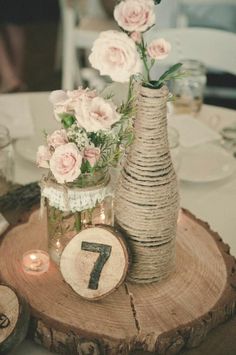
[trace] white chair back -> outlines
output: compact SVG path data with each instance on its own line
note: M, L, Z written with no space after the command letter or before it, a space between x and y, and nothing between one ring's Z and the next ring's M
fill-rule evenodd
M163 61L165 65L170 65L185 59L195 59L204 63L206 67L216 70L227 72L236 75L236 34L225 31L205 28L179 28L175 29L169 29L161 31L156 31L154 28L147 37L148 41L157 38L164 38L170 42L172 46L171 52L167 59ZM160 65L160 62L156 64Z
M194 26L216 28L230 31L231 32L236 32L236 24L235 20L236 16L236 0L177 0L177 14L176 19L177 27L183 27Z
M80 18L80 8L78 7L79 1L77 0L71 0L72 4L70 7L67 0L60 0L60 5L62 21L63 42L62 49L62 88L70 90L77 86L82 84L82 79L81 68L79 60L77 57L77 49L90 49L92 46L94 41L98 36L101 31L112 29L116 28L115 21L108 19L100 4L100 1L96 0L85 0L86 6L84 14Z

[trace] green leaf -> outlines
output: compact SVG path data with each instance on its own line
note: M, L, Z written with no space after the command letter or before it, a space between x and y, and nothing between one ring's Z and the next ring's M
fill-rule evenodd
M174 65L165 72L159 79L159 81L165 81L166 78L178 70L179 70L182 65L182 63L178 63Z
M163 85L164 83L159 81L159 80L153 80L149 82L146 82L142 85L145 87L155 89L160 89Z
M75 121L75 117L72 115L64 113L65 114L61 114L60 116L61 118L61 122L66 129L72 126L72 125Z
M82 163L81 168L81 172L82 174L86 173L90 173L92 170L92 168L88 160L86 160Z
M158 88L159 88L166 82L170 80L176 76L176 72L179 70L182 65L182 63L177 63L170 68L161 76L157 82L155 87Z

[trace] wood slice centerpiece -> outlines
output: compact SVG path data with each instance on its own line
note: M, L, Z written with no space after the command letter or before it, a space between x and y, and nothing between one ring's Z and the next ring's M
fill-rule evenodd
M178 223L177 242L176 271L166 280L159 283L138 285L127 282L119 287L117 291L103 299L92 303L78 296L64 280L58 268L52 263L47 273L39 276L31 276L24 273L21 266L22 255L29 249L47 249L46 221L39 220L39 211L35 210L30 216L28 222L20 224L7 231L3 237L0 249L0 271L2 280L15 287L21 295L25 297L30 305L33 321L31 328L31 335L33 339L53 351L64 354L128 354L137 349L141 349L154 352L158 354L175 354L185 347L194 347L202 341L210 330L233 315L236 298L235 259L229 255L229 249L221 240L218 235L210 230L206 223L200 221L184 210Z

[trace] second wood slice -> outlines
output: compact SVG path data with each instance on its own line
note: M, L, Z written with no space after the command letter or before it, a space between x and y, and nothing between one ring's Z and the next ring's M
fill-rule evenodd
M5 285L0 285L0 354L6 354L13 348L21 343L25 337L28 329L29 319L29 311L27 306L24 300L16 294L16 292L11 288Z
M91 300L96 300L104 297L114 291L122 282L126 275L128 267L128 252L125 244L120 234L110 227L98 226L84 229L71 240L62 253L60 265L61 272L65 280L72 288L72 289L82 297Z

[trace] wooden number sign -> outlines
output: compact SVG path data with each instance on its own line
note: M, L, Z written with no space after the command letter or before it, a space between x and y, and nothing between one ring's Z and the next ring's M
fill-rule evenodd
M16 295L15 291L9 287L5 285L0 285L0 354L6 354L17 345L25 338L28 329L29 319L29 310L27 305L23 299Z
M128 251L122 238L115 230L110 227L102 225L86 229L82 231L71 240L62 253L60 265L61 272L65 280L73 289L77 293L82 297L91 300L96 300L109 294L117 288L123 281L126 275L128 267Z

